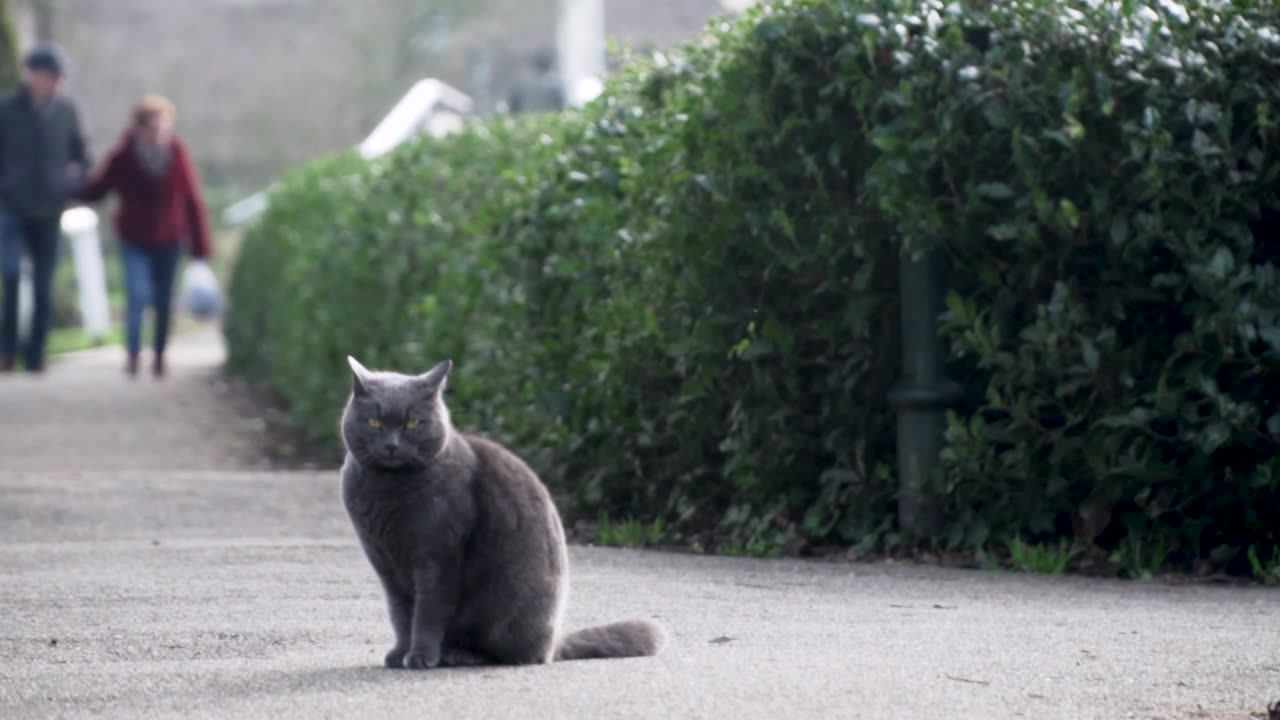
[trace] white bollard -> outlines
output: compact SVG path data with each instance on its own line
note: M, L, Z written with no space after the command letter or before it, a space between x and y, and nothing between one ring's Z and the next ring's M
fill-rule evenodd
M105 339L110 329L109 305L103 255L98 230L98 217L95 211L86 207L76 207L64 212L60 225L71 246L79 293L80 307L85 333L91 340L98 341Z
M606 74L606 29L604 0L558 0L557 37L559 73L565 90L567 104L572 107L579 107L594 99L604 87L601 80Z
M28 259L24 256L21 262L18 300L18 329L20 341L24 344L29 336L31 320L31 314L34 302L32 279L32 268Z

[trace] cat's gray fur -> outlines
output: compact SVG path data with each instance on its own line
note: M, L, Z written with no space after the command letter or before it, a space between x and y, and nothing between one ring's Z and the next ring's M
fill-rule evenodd
M342 418L342 432L347 454L342 473L344 502L362 546L384 587L396 641L384 660L387 667L421 669L440 665L523 664L575 659L644 656L660 652L666 633L653 622L634 620L563 634L561 625L568 594L568 557L561 521L547 489L522 460L495 442L455 431L442 396L452 364L447 360L421 376L369 371L350 357L354 388Z

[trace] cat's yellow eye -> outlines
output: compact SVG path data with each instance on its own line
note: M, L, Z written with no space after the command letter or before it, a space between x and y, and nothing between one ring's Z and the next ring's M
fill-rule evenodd
M379 420L375 418L370 418L368 421L369 426L373 428L378 429L382 427L383 423Z
M409 429L412 429L416 427L420 424L420 420L417 418L411 417L406 420L405 427Z

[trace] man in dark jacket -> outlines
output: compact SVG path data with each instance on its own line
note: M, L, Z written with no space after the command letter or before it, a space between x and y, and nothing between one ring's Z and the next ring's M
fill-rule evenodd
M13 94L0 100L0 285L4 289L0 319L0 372L13 370L18 352L18 296L21 263L24 255L31 257L34 303L29 335L23 359L30 373L44 370L44 347L51 316L51 290L58 253L61 215L69 197L82 187L89 159L75 104L58 92L66 64L55 46L43 45L32 50L25 58L25 82Z
M543 49L531 54L523 75L518 79L516 87L508 94L508 110L512 113L528 113L551 112L563 109L565 101L561 78L555 68L555 55L549 50Z

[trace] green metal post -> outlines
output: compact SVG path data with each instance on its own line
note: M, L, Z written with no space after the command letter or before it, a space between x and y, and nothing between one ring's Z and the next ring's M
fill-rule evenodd
M898 509L900 530L911 540L930 536L937 527L937 507L928 490L928 481L937 468L943 441L946 408L958 396L958 386L946 378L943 369L943 351L938 332L938 320L944 308L943 272L941 259L937 251L928 251L913 257L904 253L900 260L901 364L902 376L889 393L889 401L897 413L897 444L899 487Z

